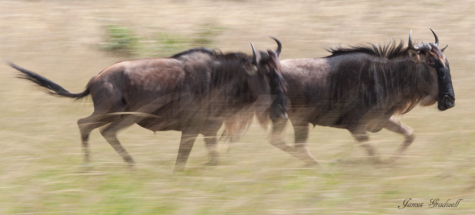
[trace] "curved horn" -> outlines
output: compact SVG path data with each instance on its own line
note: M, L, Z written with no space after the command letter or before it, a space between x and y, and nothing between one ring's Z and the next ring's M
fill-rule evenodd
M413 46L412 41L412 30L411 30L409 35L408 48L414 50L418 50Z
M274 42L276 42L278 46L276 51L274 52L278 55L276 56L279 57L282 49L282 45L280 41L276 38L270 35L267 35L274 40L276 41Z
M253 59L252 64L257 65L258 60L257 57L255 49L252 43L253 42L250 43L252 48L253 54Z
M435 43L438 47L439 44L439 41L438 37L435 32L431 29L430 29L432 32L435 38Z

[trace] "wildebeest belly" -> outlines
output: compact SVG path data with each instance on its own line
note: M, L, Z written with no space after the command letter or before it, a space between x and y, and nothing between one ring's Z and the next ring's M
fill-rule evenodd
M137 122L138 125L142 127L155 132L156 131L174 130L179 131L183 130L183 126L179 122L179 120L160 120L155 118L147 117Z
M183 100L179 101L174 101L161 106L149 113L155 117L146 117L138 121L137 124L147 129L154 131L175 130L180 131L184 128L193 124L196 124L206 116L200 108L200 102L192 103L183 103Z
M328 107L317 107L312 110L315 110L311 112L308 117L310 123L314 125L326 126L338 128L343 128L347 129L362 126L366 127L367 130L371 132L377 132L381 130L384 126L384 122L390 118L394 114L391 112L386 110L382 110L374 106L370 107L364 107L357 105L352 107L346 106L340 106L336 105L331 108L327 106Z

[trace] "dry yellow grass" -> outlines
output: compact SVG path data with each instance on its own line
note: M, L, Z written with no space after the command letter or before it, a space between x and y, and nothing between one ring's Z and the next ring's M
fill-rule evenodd
M475 171L473 165L475 158L474 91L475 41L475 1L389 1L385 0L341 1L234 1L230 0L164 1L110 1L73 1L51 0L9 1L0 1L0 57L39 73L74 92L81 91L91 77L107 66L124 58L109 55L94 48L103 40L105 26L111 24L128 26L141 36L160 31L186 36L192 36L202 24L210 23L227 29L215 39L215 47L225 51L241 51L250 53L249 40L259 49L275 48L274 42L267 38L268 34L278 37L284 45L282 59L326 56L324 48L333 45L352 45L369 42L376 43L407 38L411 28L414 40L433 41L429 28L437 31L442 45L450 44L445 53L450 62L457 107L442 113L434 107L416 109L404 116L403 121L415 129L417 139L408 150L405 157L392 165L375 165L368 162L363 153L346 131L321 127L312 130L309 145L311 152L323 163L323 167L312 169L302 168L303 163L268 145L267 133L256 125L226 153L228 145L221 143L222 165L215 167L202 166L208 159L200 137L196 142L185 173L173 175L172 170L176 156L180 133L171 131L154 134L135 125L120 134L121 141L137 161L137 170L131 173L124 163L97 131L92 132L91 141L93 168L85 173L81 170L82 157L76 120L92 113L91 100L77 101L52 97L38 90L29 83L15 78L15 71L4 64L0 64L0 214L241 214L347 214L351 213L384 214L468 214L475 211ZM399 135L383 131L370 137L384 158L393 152L403 139ZM429 200L464 199L457 208L428 208ZM416 202L424 202L424 208L397 209L407 197ZM292 132L288 128L287 140L292 143ZM332 162L338 159L350 159L344 162Z

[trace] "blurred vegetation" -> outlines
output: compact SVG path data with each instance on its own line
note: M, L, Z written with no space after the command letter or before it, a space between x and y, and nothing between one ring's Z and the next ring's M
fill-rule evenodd
M99 49L112 53L120 55L144 57L163 57L170 56L178 52L195 47L208 47L212 48L213 43L216 37L220 35L225 29L224 27L208 23L198 26L197 32L192 35L183 35L161 31L157 32L152 35L139 36L126 26L116 25L107 25L105 30L106 30L105 42L99 45Z
M208 23L201 26L200 25L200 29L197 33L197 36L193 40L193 44L199 46L208 46L212 45L215 38L217 36L223 32L226 28L222 26L219 26Z
M151 56L168 56L173 55L173 54L182 50L186 49L189 43L189 39L186 38L179 35L163 32L159 32L155 37L155 38L149 46L152 50L149 52L143 51L147 49L146 48L142 49L141 55L145 55L144 54Z
M128 55L132 55L137 48L138 40L139 40L138 36L133 33L132 30L126 27L117 25L109 25L105 27L106 29L106 41L98 47L101 49L111 52Z

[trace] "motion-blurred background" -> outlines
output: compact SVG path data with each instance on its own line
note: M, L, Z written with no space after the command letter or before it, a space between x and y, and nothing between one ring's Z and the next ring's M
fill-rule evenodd
M173 131L153 133L135 125L120 133L119 139L137 161L137 171L129 171L123 161L95 129L91 135L92 169L83 172L79 133L76 120L92 114L92 101L88 99L78 101L52 97L25 81L15 78L17 71L0 63L0 214L297 214L390 214L403 212L409 214L461 214L475 211L475 121L474 117L475 68L475 2L467 0L453 1L401 1L387 0L331 1L297 0L292 1L210 0L175 0L163 1L141 0L80 0L1 0L0 5L0 57L43 75L73 92L82 91L91 77L116 61L168 55L199 46L251 53L250 40L259 49L275 49L276 45L267 35L278 37L284 43L281 59L327 56L325 49L335 45L348 46L369 43L382 44L407 38L412 28L414 41L434 42L430 27L438 34L441 47L449 45L445 53L449 59L456 98L456 107L441 113L435 106L424 108L418 107L404 116L402 121L415 129L416 139L403 158L390 165L371 164L346 130L318 127L310 131L309 149L322 164L320 168L305 168L302 162L268 144L268 133L256 124L236 144L220 143L221 165L214 167L203 166L208 160L201 136L197 140L184 173L172 174L181 133ZM384 130L370 137L385 160L403 141L403 137ZM464 199L457 208L428 208L429 201L436 198L453 201ZM397 209L407 197L414 202L424 202L424 208ZM292 129L287 129L286 140L293 143Z

